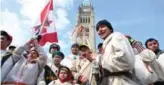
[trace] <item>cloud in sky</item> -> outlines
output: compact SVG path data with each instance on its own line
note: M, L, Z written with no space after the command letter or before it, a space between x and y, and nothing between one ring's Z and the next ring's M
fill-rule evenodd
M62 29L66 29L66 28L70 23L70 22L67 17L68 17L68 13L67 13L66 9L62 8L58 8L56 11L56 19L55 24L57 29L62 30Z
M14 39L12 43L12 45L14 45L19 46L19 45L24 43L28 38L30 36L25 36L31 32L25 28L23 28L25 29L21 28L21 24L25 26L27 23L25 23L29 21L24 21L20 20L19 16L15 13L11 12L7 9L4 10L6 11L0 12L1 17L0 30L4 30L8 32L10 35L14 36L13 39ZM27 31L24 31L25 30Z
M73 0L54 0L55 5L60 7L70 9L73 5Z
M13 12L9 11L15 8L13 8L9 10L8 7L2 7L6 9L5 10L0 12L1 16L2 16L1 20L2 20L0 24L0 29L6 30L8 32L14 37L14 39L12 43L14 45L19 46L25 43L25 41L29 40L31 36L31 29L36 23L38 19L39 21L39 15L41 11L49 0L17 0L15 5L20 5L21 9L15 9L19 11L17 12ZM58 38L59 36L59 45L61 45L62 50L64 50L68 48L71 43L66 43L65 41L66 39L68 42L70 36L68 36L66 35L70 34L67 30L69 30L68 28L70 24L70 20L68 18L68 11L73 5L73 0L54 0L54 14L57 31L59 33ZM47 43L44 47L44 48L48 54L48 48L49 50L50 43ZM62 34L64 32L66 32L66 34L64 37ZM7 3L9 1L3 1L3 3ZM67 39L65 38L67 37Z

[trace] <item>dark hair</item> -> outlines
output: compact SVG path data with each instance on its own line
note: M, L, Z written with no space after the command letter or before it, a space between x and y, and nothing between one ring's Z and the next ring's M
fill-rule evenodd
M8 40L12 40L11 37L6 31L2 30L0 32L1 36L5 36L7 39Z
M91 49L87 46L85 45L80 45L79 48L80 51L83 49L87 50L85 49Z
M145 45L147 49L148 47L148 42L155 41L156 41L159 46L159 44L157 40L153 38L150 38L146 40Z
M77 43L73 43L75 44L72 44L71 48L79 48L79 45Z
M12 45L8 47L10 48L8 49L15 49L17 47Z
M50 53L52 48L56 48L58 52L59 50L60 52L60 46L56 44L51 44L49 50Z
M100 20L96 25L96 31L100 30L99 29L99 26L103 25L107 26L113 33L113 28L111 24L111 23L104 19L105 20Z
M101 48L103 45L103 43L99 43L97 48Z

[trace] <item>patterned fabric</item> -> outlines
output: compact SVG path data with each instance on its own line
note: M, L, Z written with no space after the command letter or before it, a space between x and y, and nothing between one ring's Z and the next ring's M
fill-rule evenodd
M58 78L56 74L55 76L55 74L47 64L45 67L45 69L44 78L47 85L52 81L57 79Z

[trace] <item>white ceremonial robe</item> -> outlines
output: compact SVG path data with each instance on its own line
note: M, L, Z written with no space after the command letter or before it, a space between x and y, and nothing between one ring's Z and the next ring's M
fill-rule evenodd
M73 85L69 82L67 82L61 83L59 79L58 79L56 80L55 80L49 83L48 85Z
M104 55L103 53L101 61L102 67L102 68L107 70L108 71L112 73L117 72L121 72L125 71L126 72L130 72L132 71L134 67L135 57L133 50L129 42L126 37L122 34L118 32L113 32L115 33L110 34L105 40L103 43ZM136 82L130 78L129 78L125 75L115 75L117 76L112 76L104 77L101 84L104 85L140 85L140 83L138 82ZM134 77L133 75L132 77Z
M13 67L16 62L20 59L19 57L27 48L28 50L28 46L26 45L23 46L19 48L16 48L12 56L13 57L10 57L6 60L1 69L1 74L2 72L1 77L1 82L4 81L4 80L10 71Z
M164 81L164 71L162 70L163 68L164 67L160 64L163 62L160 63L159 59L160 61L159 57L158 59L155 58L157 58L155 54L154 52L148 49L146 49L139 54L144 62L148 63L150 66L154 71L157 75L158 77L157 81Z
M42 48L41 50L41 47L37 47L37 51L39 54L39 56L36 60L35 58L36 63L32 63L27 60L23 55L22 57L22 54L25 49L24 47L17 48L20 49L16 51L13 56L15 58L18 60L14 66L8 74L6 78L5 78L3 82L4 84L2 85L15 85L15 83L19 83L18 82L23 84L26 85L35 85L37 83L37 79L39 75L39 74L43 68L45 64L47 57Z

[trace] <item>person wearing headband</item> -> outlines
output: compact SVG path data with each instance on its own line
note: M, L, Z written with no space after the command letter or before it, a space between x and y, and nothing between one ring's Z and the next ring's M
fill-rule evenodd
M65 66L61 66L59 69L58 74L58 79L53 81L49 84L47 85L73 85L73 77L72 73L69 68Z

